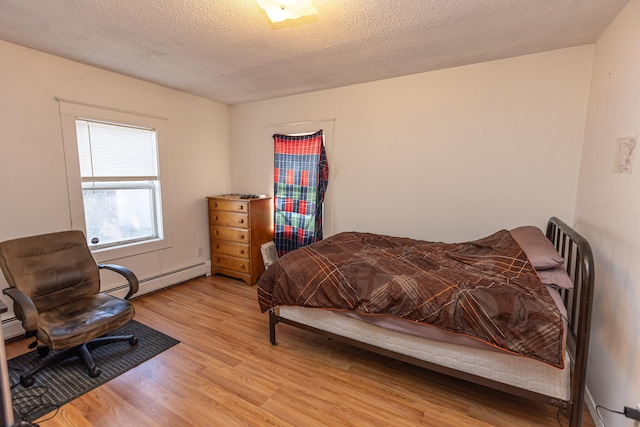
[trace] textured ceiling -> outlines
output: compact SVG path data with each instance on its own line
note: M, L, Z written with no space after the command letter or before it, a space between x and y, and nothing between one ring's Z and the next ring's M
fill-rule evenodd
M272 25L254 0L28 0L0 0L0 39L228 104L235 104L330 88L595 42L629 0L313 0L319 15Z

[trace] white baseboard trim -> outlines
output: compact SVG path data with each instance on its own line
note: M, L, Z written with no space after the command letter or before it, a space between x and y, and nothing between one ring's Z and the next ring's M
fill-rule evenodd
M584 399L588 410L594 422L597 427L606 427L600 420L597 414L596 409L596 404L588 388L585 388L585 395Z
M211 261L207 260L195 264L178 268L145 278L139 278L139 289L135 296L138 297L170 286L175 285L200 276L209 276L211 273ZM13 338L24 334L24 331L19 320L15 316L2 320L2 331L5 339ZM120 297L124 297L128 290L128 284L124 284L105 291L108 294Z

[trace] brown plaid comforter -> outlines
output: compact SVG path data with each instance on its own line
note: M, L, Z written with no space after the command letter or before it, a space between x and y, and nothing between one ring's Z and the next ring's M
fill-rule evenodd
M558 309L522 250L506 229L482 239L463 243L428 242L366 233L345 232L286 254L263 274L258 283L258 300L262 311L280 305L287 305L357 311L363 314L390 314L414 321L431 324L452 332L465 334L507 351L536 359L557 367L563 368L563 323Z

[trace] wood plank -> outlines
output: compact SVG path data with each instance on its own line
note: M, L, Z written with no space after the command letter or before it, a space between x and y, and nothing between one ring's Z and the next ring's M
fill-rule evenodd
M248 287L241 281L221 276L198 279L135 299L136 320L180 340L179 344L79 398L37 421L41 427L65 427L145 425L164 426L188 425L195 426L358 426L369 425L392 426L511 426L542 427L558 425L556 408L518 398L376 355L285 325L278 325L279 346L270 346L267 315L259 312L255 287ZM7 343L6 349L9 359L25 352L30 340L19 339ZM586 412L584 426L595 427L591 418Z

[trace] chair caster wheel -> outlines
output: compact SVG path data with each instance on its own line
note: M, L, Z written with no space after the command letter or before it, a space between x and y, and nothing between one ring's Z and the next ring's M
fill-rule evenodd
M102 370L96 367L92 369L89 369L89 376L93 378L100 376Z
M129 344L133 346L133 345L137 345L139 341L138 338L134 337L133 337L129 339Z
M24 387L28 387L32 386L35 382L35 377L32 375L28 376L20 376L20 384Z
M44 346L38 346L37 348L37 352L40 357L45 357L49 354L50 350L48 347Z

